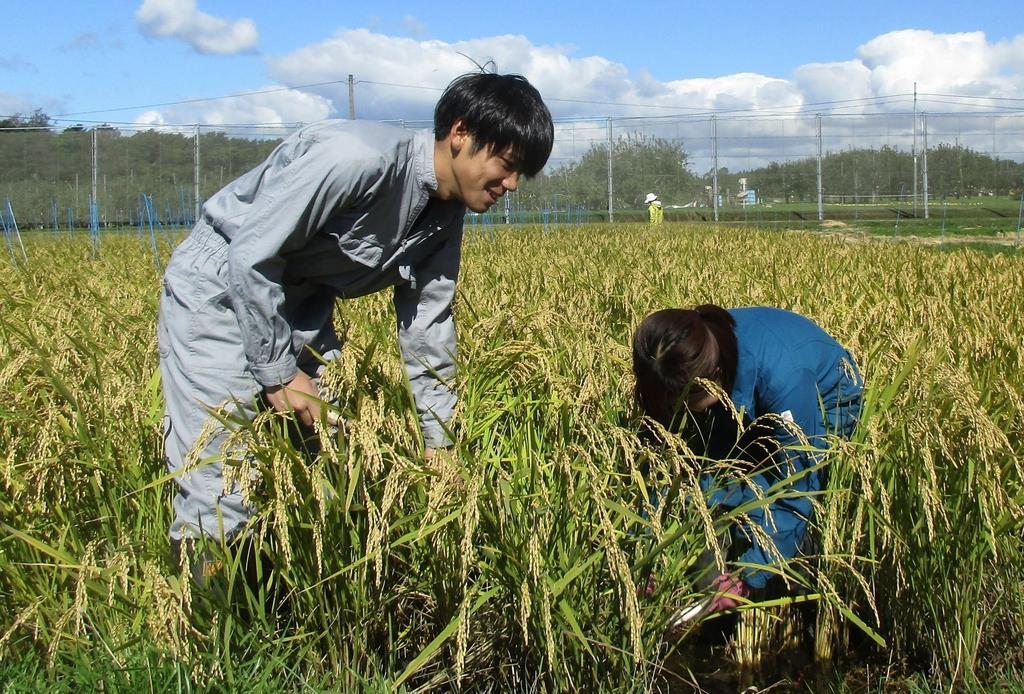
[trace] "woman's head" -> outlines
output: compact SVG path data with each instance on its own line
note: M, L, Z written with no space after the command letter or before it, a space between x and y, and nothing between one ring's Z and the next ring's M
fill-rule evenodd
M693 309L664 309L648 315L638 327L633 340L633 369L636 380L635 395L642 412L671 429L676 422L678 413L686 407L696 410L706 408L715 400L706 390L695 383L695 379L705 379L716 382L726 391L730 391L735 379L737 360L737 346L733 328L736 322L727 311L713 304L706 304Z

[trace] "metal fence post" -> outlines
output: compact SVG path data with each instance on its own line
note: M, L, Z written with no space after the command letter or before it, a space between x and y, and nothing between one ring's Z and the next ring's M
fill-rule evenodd
M817 196L817 206L818 222L824 221L823 204L822 162L822 136L821 113L816 114L817 138L816 174Z
M713 115L711 118L712 132L712 157L713 161L712 182L712 197L714 220L717 224L719 220L719 213L718 170L719 166L718 161L717 117Z
M194 213L193 224L200 219L201 209L200 186L201 167L200 162L200 126L196 123L194 134Z
M607 120L607 136L608 158L607 164L608 202L608 220L610 224L614 221L613 212L613 166L612 162L613 154L613 139L612 120L609 116Z
M923 136L922 159L923 208L924 218L929 219L929 195L928 172L928 139L927 114L922 115Z

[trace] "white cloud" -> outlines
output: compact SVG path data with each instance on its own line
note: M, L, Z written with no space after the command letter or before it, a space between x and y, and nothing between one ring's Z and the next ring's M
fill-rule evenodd
M572 105L572 101L616 101L630 94L628 70L622 65L597 56L573 58L556 46L534 46L526 37L507 35L452 43L386 36L363 29L340 31L330 38L268 61L269 72L273 78L292 85L333 81L339 84L310 89L332 100L338 113L347 114L347 74L356 76L356 117L374 119L429 118L434 104L444 87L457 76L493 61L498 71L524 74L544 93L566 101L561 113L594 112L589 105Z
M144 0L134 14L142 32L151 36L172 37L186 42L199 52L206 54L235 54L255 51L259 36L254 22L247 18L232 20L212 16L197 9L196 0Z
M1004 71L1008 72L1013 71L1024 72L1024 33L1012 39L1006 40L997 43L995 47L996 61Z
M854 102L858 99L868 99L874 96L871 71L859 59L841 62L823 63L812 63L801 66L794 71L795 85L808 104L825 104L829 102L847 102L850 106L844 106L844 111L862 111L871 107L868 101Z
M153 110L142 112L135 120L135 125L142 126L162 126L166 124L166 120L161 112Z
M823 127L826 151L853 146L910 146L910 100L886 98L910 92L917 80L920 112L962 112L999 102L928 97L929 93L1019 98L1024 91L1024 36L990 43L982 33L944 34L915 30L892 32L866 42L848 60L800 65L789 77L746 72L714 77L659 80L644 70L632 71L625 65L597 55L579 55L573 46L537 45L521 35L502 35L455 42L391 36L365 29L345 30L288 54L266 57L268 74L277 84L297 85L329 83L268 94L252 94L241 98L160 110L165 122L240 123L307 122L348 113L347 76L354 75L356 117L373 120L405 120L412 126L428 125L436 99L452 78L493 60L497 71L523 74L542 92L557 119L593 119L559 124L552 164L564 163L607 138L606 117L615 117L614 136L632 133L683 140L695 171L703 172L712 167L710 114L717 113L720 165L735 169L812 155L816 149L816 112L826 114ZM970 130L986 133L991 144L992 118L973 119L964 117L930 120L935 143L942 141L942 128L955 128L959 141L973 144ZM1024 151L1024 144L1007 140L999 146L1015 152Z
M922 30L902 30L881 35L859 47L857 52L862 62L871 72L872 85L877 94L902 93L911 92L916 81L919 91L954 91L989 80L997 75L998 69L995 47L988 42L983 32L940 34Z
M798 107L803 100L796 86L784 80L753 73L739 73L721 77L680 80L667 83L672 93L662 99L665 105L674 104L689 110L706 111L738 111L756 109L781 109Z
M267 60L270 75L281 82L295 85L333 81L333 85L308 88L332 103L335 114L347 115L347 74L355 75L356 117L370 119L428 119L443 87L454 77L473 68L466 55L482 65L492 59L498 71L523 73L542 92L556 117L594 117L594 121L560 125L553 163L564 162L607 137L603 117L636 119L615 121L616 135L634 131L650 136L682 139L698 172L711 168L710 114L718 113L719 164L734 169L811 155L815 150L816 112L829 116L823 127L826 149L877 145L910 146L909 100L886 98L911 92L917 81L921 111L965 111L994 102L945 103L937 96L928 104L926 93L1018 97L1024 90L1024 35L1000 42L989 42L983 33L941 34L917 30L890 32L865 43L850 60L800 65L789 78L748 72L705 78L656 79L646 71L631 72L625 65L600 56L578 56L572 47L534 44L522 35L502 35L452 43L389 36L366 29L341 30L328 39ZM957 126L966 131L976 126L973 121L961 120ZM980 126L991 131L991 118Z
M364 29L338 31L334 36L286 55L267 58L270 76L290 85L334 81L338 85L311 89L333 101L337 113L347 113L346 75L355 75L357 116L380 119L427 118L438 94L451 78L474 67L467 56L481 65L492 59L499 72L518 72L527 76L547 97L556 116L618 116L659 115L716 110L792 110L807 104L844 101L843 112L862 110L903 110L906 104L884 104L884 97L911 92L916 80L920 93L1016 96L1024 90L1024 35L1000 42L989 42L982 32L939 34L922 30L897 31L881 35L860 46L855 57L845 61L806 64L795 69L791 78L747 72L708 78L687 78L659 81L643 70L633 73L624 65L599 56L577 56L571 47L532 44L525 36L503 35L451 43L390 36ZM863 105L849 105L860 98Z
M641 69L638 74L635 80L635 86L638 96L645 98L654 98L668 92L667 86L655 78L645 69Z
M375 119L428 119L439 93L453 77L493 60L498 71L523 73L545 95L556 116L659 116L725 109L771 109L800 106L805 100L798 82L752 73L743 73L708 79L657 80L644 70L632 75L626 66L599 56L576 56L570 47L533 44L524 36L506 35L450 43L389 36L363 29L338 31L333 37L302 48L290 54L267 59L270 76L284 83L295 85L328 82L336 84L310 89L332 101L338 114L348 113L347 74L355 75L355 96L357 117Z
M270 126L269 134L277 134L277 128L287 129L298 123L308 123L326 119L330 114L330 104L322 97L305 92L270 86L262 89L217 101L212 104L182 104L158 110L146 111L135 119L135 124L141 126L162 126L169 123L178 124L196 123L230 131L259 133L253 125Z

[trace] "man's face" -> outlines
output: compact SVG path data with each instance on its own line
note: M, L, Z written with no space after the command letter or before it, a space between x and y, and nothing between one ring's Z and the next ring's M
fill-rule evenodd
M452 161L452 168L455 180L457 197L462 200L471 211L479 213L487 211L507 191L514 191L518 188L519 172L510 148L502 152L495 152L486 147L482 147L473 152L472 146L467 144L458 153Z

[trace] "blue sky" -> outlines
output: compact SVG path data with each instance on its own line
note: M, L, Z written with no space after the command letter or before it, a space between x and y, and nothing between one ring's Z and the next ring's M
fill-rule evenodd
M66 121L134 123L262 123L308 121L347 113L346 75L355 75L357 116L380 119L426 119L441 87L472 65L460 52L480 61L495 58L499 71L523 73L540 88L558 118L610 115L657 115L736 108L773 109L852 98L877 107L880 96L909 92L916 80L920 92L1024 98L1024 21L1006 2L772 2L750 3L528 1L498 5L393 2L330 3L295 0L285 3L244 3L231 0L116 0L94 3L60 1L12 4L4 13L8 30L0 47L0 115L41 109ZM174 103L241 93L249 95L230 99ZM335 84L282 90L322 82Z

